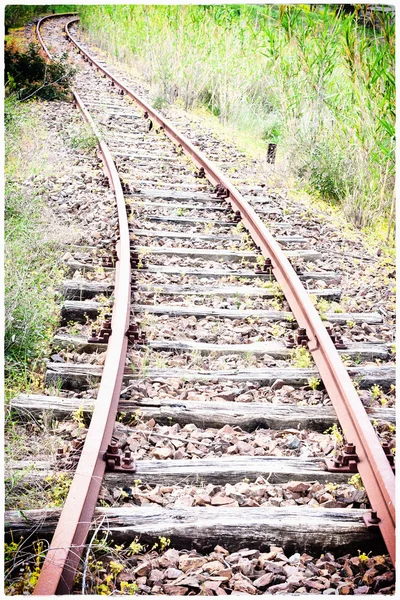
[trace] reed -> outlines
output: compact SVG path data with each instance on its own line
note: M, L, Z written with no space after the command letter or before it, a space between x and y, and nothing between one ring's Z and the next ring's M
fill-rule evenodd
M395 45L393 15L377 13L378 26L360 25L356 15L336 14L328 4L311 11L307 5L223 5L219 6L87 5L79 7L82 24L91 40L121 60L138 68L145 76L159 105L181 101L187 109L200 105L206 107L224 123L233 126L262 142L279 142L278 159L289 166L291 171L313 190L331 202L340 204L350 220L358 226L368 225L390 213L394 184L394 164L395 84L394 77Z

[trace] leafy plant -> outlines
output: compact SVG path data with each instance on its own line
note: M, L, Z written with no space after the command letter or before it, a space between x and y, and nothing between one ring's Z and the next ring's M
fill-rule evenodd
M9 45L6 46L4 55L5 65L5 70L7 78L6 89L9 93L14 93L19 100L26 100L34 96L49 100L62 99L66 99L70 90L72 79L75 74L75 70L66 64L66 54L63 54L59 59L46 62L39 53L36 46L32 42L25 53L16 50Z
M324 431L325 434L333 435L335 439L337 444L342 444L343 440L343 436L342 432L336 423L334 423L331 427Z
M300 346L293 349L290 354L291 360L293 364L296 368L308 368L312 366L312 360L311 355L307 349L302 346Z
M363 490L365 489L362 483L362 480L360 474L356 473L358 474L354 474L348 481L349 484L354 486L357 489Z
M322 382L318 379L313 377L307 380L308 385L312 390L316 390L320 384Z

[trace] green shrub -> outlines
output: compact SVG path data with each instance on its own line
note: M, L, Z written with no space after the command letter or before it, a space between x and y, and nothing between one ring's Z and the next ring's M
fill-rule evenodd
M25 100L34 96L49 100L62 99L66 99L70 88L72 79L76 70L66 65L66 54L63 54L59 60L54 60L50 62L46 62L39 53L35 45L32 42L26 52L19 52L9 45L6 46L4 55L5 63L5 71L7 79L6 86L8 93L14 93L19 100Z

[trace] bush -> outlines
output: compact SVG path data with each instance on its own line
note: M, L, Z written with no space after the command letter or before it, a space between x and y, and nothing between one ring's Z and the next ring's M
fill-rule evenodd
M33 96L48 100L59 100L66 99L70 88L72 79L76 71L66 64L66 54L63 54L59 60L54 60L48 63L41 56L33 43L30 44L27 52L21 52L16 50L10 46L6 46L5 51L5 71L7 83L7 88L8 93L14 93L19 100L25 100Z

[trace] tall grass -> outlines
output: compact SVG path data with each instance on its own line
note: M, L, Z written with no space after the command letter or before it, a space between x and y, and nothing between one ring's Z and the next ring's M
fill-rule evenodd
M52 333L58 320L58 310L56 306L56 289L60 281L61 273L58 261L62 247L62 239L69 234L58 226L51 211L47 207L42 195L46 192L35 179L43 175L43 164L46 160L44 140L39 136L40 128L32 105L17 103L12 95L5 100L6 163L5 168L5 253L4 270L5 376L8 393L13 394L20 390L34 389L39 385L43 369L43 359L48 357Z
M199 104L207 107L224 123L228 123L265 142L279 142L279 159L316 192L331 202L340 203L349 219L359 226L367 225L389 214L394 185L395 61L394 23L391 15L377 15L380 27L360 25L355 15L335 14L329 5L319 6L314 11L305 5L225 5L217 6L87 5L79 8L82 24L91 40L126 63L135 63L147 78L159 102L173 102L180 97L188 109Z

